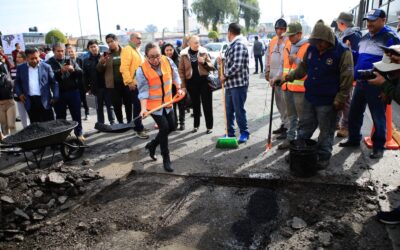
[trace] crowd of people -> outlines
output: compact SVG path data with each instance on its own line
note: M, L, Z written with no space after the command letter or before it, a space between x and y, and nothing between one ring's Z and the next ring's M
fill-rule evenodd
M386 25L386 13L379 9L373 9L365 17L368 31L363 37L358 27L354 27L352 14L343 12L337 18L337 34L321 20L316 23L309 38L304 38L301 23L288 23L282 18L275 22L276 35L265 49L256 36L253 51L256 67L254 74L260 69L269 85L274 88L274 95L281 121L279 128L273 131L277 140L284 140L277 149L286 151L294 139L311 139L315 131L319 129L317 148L318 159L317 165L320 170L330 165L335 131L339 137L348 137L347 141L340 143L339 147L359 147L364 113L368 104L375 130L372 136L373 148L369 158L378 159L383 157L386 139L386 106L393 100L399 102L400 92L399 75L400 41L398 35ZM199 131L202 112L205 120L206 134L212 133L214 123L213 114L212 91L208 82L209 73L215 69L205 48L201 46L199 36L188 36L176 47L170 43L148 43L145 47L145 55L141 53L142 38L140 33L132 33L128 46L121 48L117 36L110 34L105 37L110 50L101 55L97 40L90 40L87 45L89 55L82 60L78 59L74 47L58 43L53 46L53 56L46 60L40 51L33 49L22 51L16 46L13 56L16 66L12 66L4 56L0 64L1 79L0 96L0 119L3 135L15 133L15 110L17 105L23 125L55 119L66 119L67 107L73 120L79 124L74 131L79 140L84 140L81 115L81 106L85 109L85 120L89 113L85 97L89 90L96 98L97 123L105 123L104 110L105 105L109 124L127 122L133 122L137 138L145 139L149 138L142 121L147 112L171 101L174 95L190 95L193 111L193 134ZM227 123L227 137L236 137L235 120L239 129L238 143L246 143L251 136L247 121L245 105L249 83L249 51L241 33L241 26L232 22L228 29L229 46L224 55L216 59L219 67L224 67L220 80L224 85ZM156 161L156 148L160 146L164 169L169 172L173 171L168 146L168 136L171 131L185 129L185 98L179 102L151 113L159 132L145 147L152 159ZM388 216L400 216L400 208L393 212L380 214L382 221L389 221ZM373 70L375 79L364 78L367 70ZM384 54L383 46L392 48L392 54ZM262 58L265 52L265 72Z
M278 139L286 140L279 145L277 149L284 150L290 147L290 142L296 139L310 139L318 127L319 131L317 146L317 169L324 169L329 166L332 155L332 149L336 129L338 137L347 137L347 141L340 143L339 147L359 147L362 138L361 129L367 105L371 113L374 129L372 137L372 151L369 156L372 160L383 158L386 140L386 107L393 100L398 101L400 93L399 77L400 67L398 59L400 54L400 41L398 36L390 27L386 26L386 13L379 9L373 9L365 15L368 31L363 37L358 27L353 26L353 14L341 12L337 19L338 32L336 33L321 20L316 23L309 38L305 40L302 35L302 28L300 23L293 23L287 24L282 18L275 22L276 35L271 41L267 50L265 78L275 90L276 105L280 114L281 126L272 133L279 134ZM391 212L378 212L378 219L384 223L393 224L400 223L400 207ZM383 54L390 47L389 54Z

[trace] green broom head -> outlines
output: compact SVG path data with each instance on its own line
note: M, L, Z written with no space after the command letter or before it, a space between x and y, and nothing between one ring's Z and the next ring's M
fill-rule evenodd
M225 148L234 149L239 147L237 146L239 146L236 138L234 137L222 137L218 139L216 146L216 148L221 148L221 149Z

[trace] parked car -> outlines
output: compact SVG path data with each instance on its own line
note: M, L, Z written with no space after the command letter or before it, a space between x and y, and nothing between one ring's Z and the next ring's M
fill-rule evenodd
M219 43L219 42L217 43L209 43L204 46L207 49L211 59L212 63L214 64L215 61L218 56L222 53L223 56L228 47L228 44L223 42Z
M109 49L110 48L106 45L99 45L99 50L100 54L104 54L103 53L108 51Z

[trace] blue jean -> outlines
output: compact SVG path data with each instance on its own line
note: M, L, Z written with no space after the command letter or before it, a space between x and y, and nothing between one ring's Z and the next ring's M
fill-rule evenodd
M358 83L354 91L350 109L349 118L349 140L353 142L360 142L362 138L361 131L365 109L367 104L370 110L372 117L375 131L372 137L373 147L374 150L383 150L386 140L386 104L381 100L379 96L381 92L379 88L374 86L369 85L366 83L362 84Z
M298 139L310 139L317 128L319 128L320 132L318 139L317 147L318 159L321 161L329 160L331 158L336 124L337 111L334 109L333 105L325 106L315 106L311 104L308 100L304 99L303 106L303 119L300 119L299 124Z
M131 91L132 95L133 111L133 117L134 119L139 116L139 115L141 111L141 106L140 101L138 97L138 90L136 87L134 91ZM140 119L136 119L134 123L134 129L136 132L140 132L144 130L144 128L141 117Z
M81 116L81 106L80 93L78 89L75 90L72 90L60 92L60 96L59 100L55 103L54 108L56 115L56 119L62 119L66 120L67 112L66 114L67 106L69 110L73 121L79 122L77 127L75 127L74 132L76 136L79 136L83 134Z
M242 87L238 87L226 89L225 94L226 108L227 114L227 125L228 135L233 137L235 133L234 125L235 115L238 126L241 134L249 134L248 128L247 124L246 111L244 107L246 101L248 86L244 86Z
M99 88L96 92L96 96L95 94L96 100L97 120L98 123L100 123L104 124L105 120L104 115L104 104L105 104L107 111L108 119L110 123L110 124L114 124L115 119L114 116L113 111L113 107L111 103L111 98L109 93L106 88Z

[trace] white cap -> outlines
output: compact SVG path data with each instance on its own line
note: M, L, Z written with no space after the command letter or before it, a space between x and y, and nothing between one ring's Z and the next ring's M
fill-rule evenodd
M400 64L391 62L391 59L385 54L384 53L382 60L373 64L375 68L382 72L388 72L398 70L400 69ZM400 53L400 45L394 45L390 47L390 48L395 50Z

